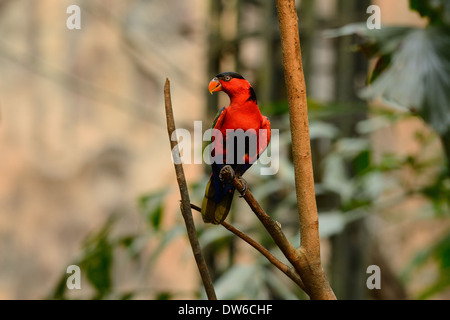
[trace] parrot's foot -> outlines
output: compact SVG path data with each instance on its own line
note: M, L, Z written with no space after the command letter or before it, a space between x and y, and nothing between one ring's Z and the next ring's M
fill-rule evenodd
M241 182L242 186L242 190L240 190L241 194L239 197L242 198L244 197L248 189L248 185L246 181L246 180L241 177L236 178Z
M236 177L237 180L239 180L242 186L242 190L240 190L241 195L240 198L244 197L248 189L248 185L246 181L238 174L236 174L232 167L230 165L226 165L220 170L219 175L219 179L223 182L230 182Z
M219 178L222 182L225 181L230 181L234 179L235 175L235 173L233 169L230 165L226 165L220 170L219 174Z

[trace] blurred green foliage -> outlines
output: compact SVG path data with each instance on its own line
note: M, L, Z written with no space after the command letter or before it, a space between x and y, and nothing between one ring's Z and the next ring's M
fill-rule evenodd
M316 182L316 190L320 212L320 235L325 239L341 232L346 224L390 208L414 196L420 196L429 200L416 211L429 211L429 218L449 217L450 183L442 157L428 157L420 151L427 150L439 137L430 131L416 132L416 138L421 147L418 152L402 156L394 154L384 154L376 163L372 154L371 134L375 131L392 126L399 121L413 117L409 114L386 110L374 112L371 118L359 121L356 126L357 136L351 137L335 123L336 114L349 115L360 112L360 106L332 104L321 104L314 102L310 114L310 127L312 143L320 142L331 145L316 168L320 175ZM138 260L150 271L161 254L173 240L185 233L182 223L169 228L163 226L167 190L162 190L139 197L137 205L147 228L140 234L115 236L114 228L118 227L120 218L109 219L99 231L95 232L84 241L81 256L72 263L79 265L86 274L86 280L95 291L91 297L97 299L139 297L140 291L117 292L111 274L121 248L126 248L127 256L120 255L121 259ZM254 257L254 263L250 265L236 264L234 250L238 238L219 226L209 226L201 223L197 225L200 244L206 254L215 278L215 285L219 299L292 299L305 298L302 292L255 251L249 250ZM250 168L248 180L253 194L272 217L280 222L293 243L299 245L298 223L296 218L296 208L294 170L290 155L291 142L288 115L271 116L273 127L280 129L280 171L274 176L266 177L251 173L258 168ZM424 289L423 298L431 295L448 286L448 238L423 252L405 269L405 281L427 260L436 260L440 266L441 276L432 287ZM282 255L256 219L242 219L241 215L251 215L251 210L236 197L229 220L243 231L252 236L283 261ZM200 203L208 177L206 173L202 178L190 185L192 203ZM55 289L52 298L61 299L68 298L65 283L68 275L64 274ZM407 167L418 182L424 175L428 177L423 184L409 184L403 176L394 173ZM182 293L164 290L151 293L157 299L174 299ZM144 255L144 247L147 242L157 243L149 256ZM192 294L200 298L205 298L200 282L198 290ZM399 187L403 193L391 195L391 191ZM435 173L430 176L430 169Z
M368 80L369 85L360 93L363 98L369 100L380 98L386 103L394 107L408 110L413 113L418 115L443 137L450 133L450 53L448 49L450 45L450 6L448 2L432 0L428 1L411 1L411 8L416 9L424 16L428 16L431 23L425 28L390 26L384 26L380 29L369 30L364 23L351 24L335 30L328 31L326 36L335 37L354 35L359 36L359 42L355 48L362 52L369 58L375 59L375 66Z
M112 228L114 224L115 218L110 218L99 231L88 236L82 244L83 250L80 258L76 260L73 264L78 266L85 272L87 280L95 290L94 295L90 298L95 299L103 299L111 292L112 288L111 269L114 262L113 255L114 242L109 237ZM66 284L67 274L65 274L60 278L54 292L49 296L54 299L66 299L67 288Z
M409 110L412 115L418 115L436 131L437 135L416 131L416 140L421 146L419 152L401 157L394 154L385 154L378 165L362 173L390 172L409 167L414 183L399 180L379 181L385 184L392 183L403 190L401 197L407 198L417 196L427 199L427 207L418 209L436 219L448 218L450 214L450 54L450 2L443 0L410 0L410 7L422 16L428 18L429 24L425 29L409 27L394 27L384 26L379 30L369 30L362 24L353 24L327 32L328 37L358 35L360 40L356 47L369 58L375 59L375 64L372 72L368 79L368 87L361 91L361 97L370 100L380 98L389 105L405 110ZM439 275L435 283L424 289L419 298L428 298L449 287L449 238L445 237L434 245L421 251L405 270L403 280L409 279L412 273L433 259L439 267ZM437 158L427 158L427 149L436 139L440 139L444 156ZM371 190L376 189L371 181ZM374 202L368 199L368 205ZM421 185L420 181L428 181ZM362 191L368 187L363 185ZM361 175L357 173L356 178Z
M428 262L433 261L437 262L438 275L430 285L422 291L418 298L421 299L426 299L432 297L436 294L441 292L449 287L450 287L450 233L441 239L434 245L429 248L422 249L405 269L402 276L404 282L409 281L414 270L424 267Z
M423 17L427 17L431 25L444 26L450 26L450 2L446 0L410 0L410 5L411 9L417 11Z

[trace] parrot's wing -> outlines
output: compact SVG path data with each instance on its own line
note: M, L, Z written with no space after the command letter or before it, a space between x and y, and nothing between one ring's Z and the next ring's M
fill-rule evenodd
M217 129L220 130L223 124L227 111L226 107L223 107L222 109L218 111L213 122L212 127L213 129Z
M271 127L269 119L265 116L263 116L261 120L261 125L259 134L258 153L258 157L264 152L270 142L271 136Z

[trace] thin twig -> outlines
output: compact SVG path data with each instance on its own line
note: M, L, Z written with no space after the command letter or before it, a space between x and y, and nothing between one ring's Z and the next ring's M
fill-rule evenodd
M279 260L269 251L253 239L230 224L224 221L223 220L222 226L239 237L250 245L258 251L267 258L267 260L271 263L297 284L300 288L305 289L303 282L298 274L290 267L283 263Z
M180 206L185 223L190 243L195 259L204 287L209 300L215 300L217 299L209 271L201 250L198 240L195 226L190 205L190 200L183 167L181 162L179 148L178 148L175 123L173 114L170 90L170 83L167 78L164 88L165 108L166 112L167 126L175 170L181 196L181 202Z
M230 167L224 167L221 172L221 177L226 181L233 184L233 185L246 201L257 217L261 222L277 245L285 256L295 267L295 263L299 258L296 250L288 240L281 228L280 223L272 219L262 208L249 189L244 187L241 181L235 176Z
M267 260L271 263L292 280L301 288L305 290L303 282L298 274L290 267L283 263L274 256L270 251L265 248L255 240L246 234L224 220L221 225L228 230L246 242L258 251L267 258ZM201 213L201 208L191 203L191 208Z

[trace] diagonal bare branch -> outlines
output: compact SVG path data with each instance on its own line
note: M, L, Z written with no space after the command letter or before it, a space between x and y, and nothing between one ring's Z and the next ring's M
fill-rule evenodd
M198 241L197 234L192 214L189 195L183 167L180 160L180 154L177 142L175 121L173 114L169 80L167 78L164 88L165 107L166 111L167 126L172 152L177 180L181 196L181 202L180 206L187 230L189 240L195 259L204 287L209 300L217 300L213 284L203 255Z
M300 288L305 289L303 282L298 274L290 267L283 263L279 260L268 250L255 240L246 234L224 220L221 225L228 230L246 242L258 251L267 258L270 263L271 263L297 284ZM191 208L201 213L201 208L191 203Z

